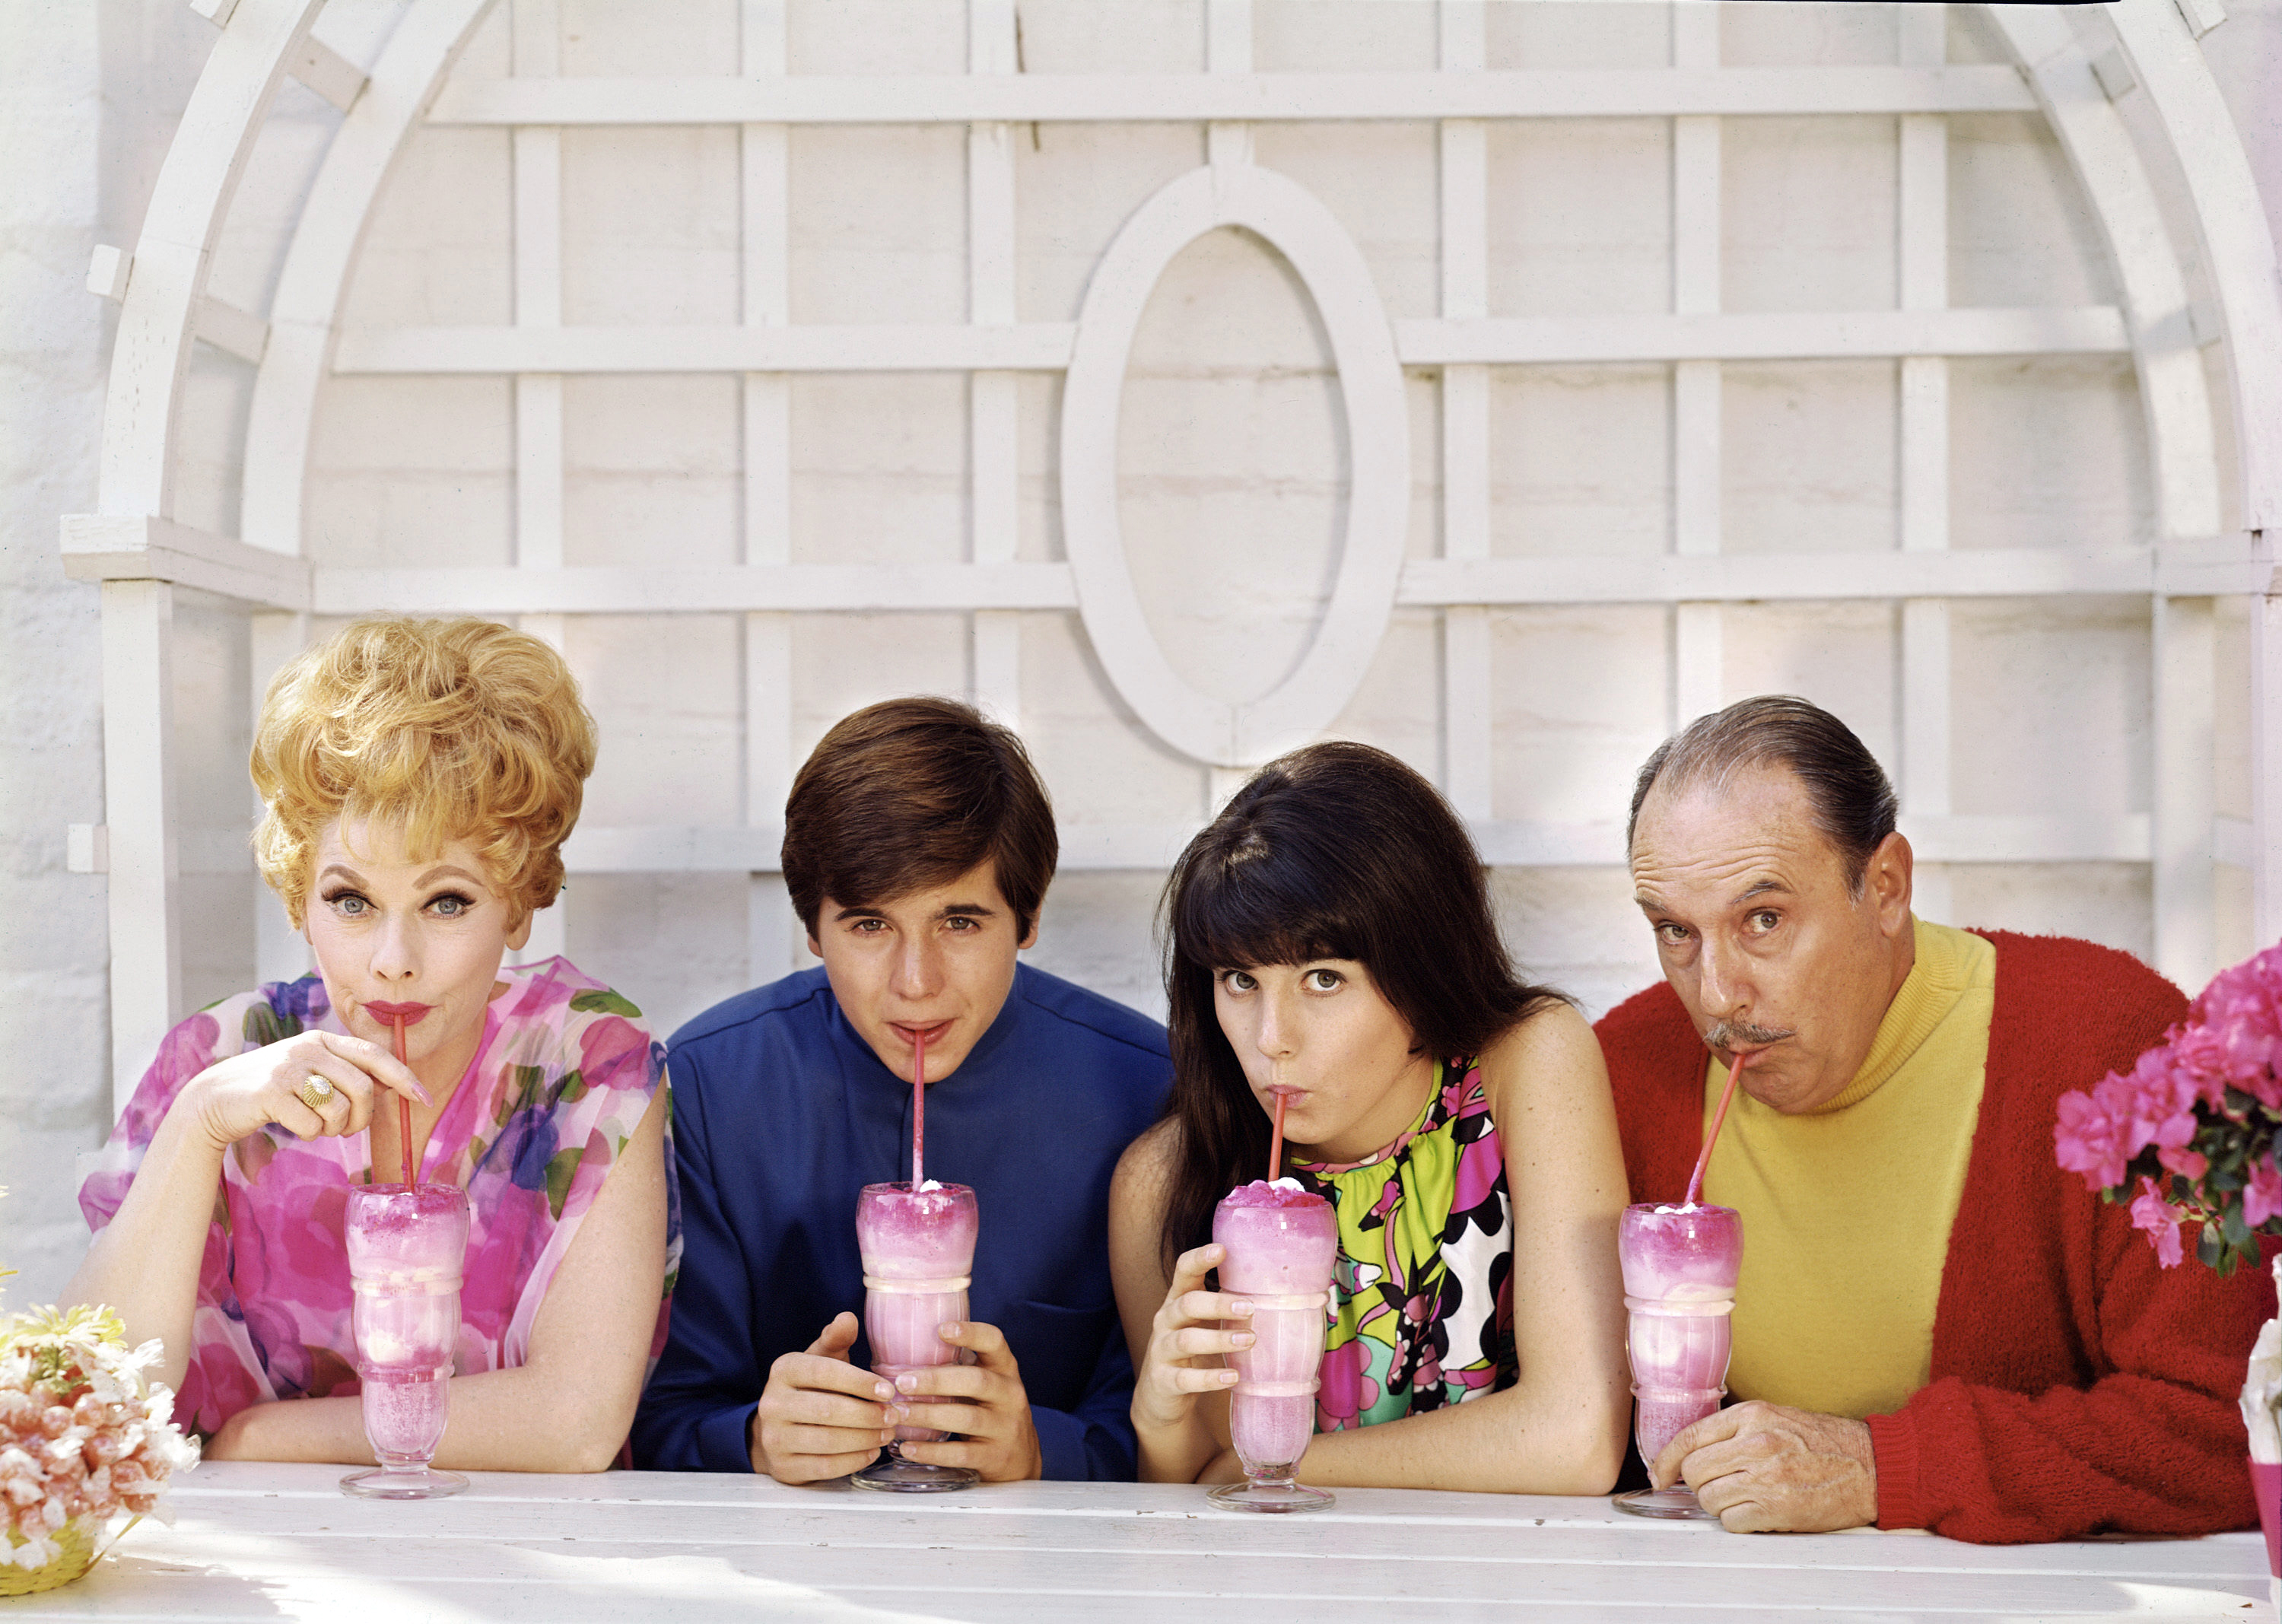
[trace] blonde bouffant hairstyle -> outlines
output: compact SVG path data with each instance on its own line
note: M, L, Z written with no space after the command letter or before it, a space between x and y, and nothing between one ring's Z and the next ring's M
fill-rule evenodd
M477 847L491 880L520 918L553 902L564 877L560 849L575 825L596 755L594 723L562 656L540 640L489 621L370 618L353 623L284 666L268 688L251 757L252 779L267 808L253 837L258 865L298 929L302 925L318 835L335 818L398 829L416 861L460 839Z

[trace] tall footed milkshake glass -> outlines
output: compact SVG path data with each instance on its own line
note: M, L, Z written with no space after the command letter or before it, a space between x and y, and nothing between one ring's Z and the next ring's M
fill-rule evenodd
M1285 1512L1326 1508L1335 1502L1331 1493L1297 1484L1292 1474L1312 1439L1337 1239L1334 1212L1329 1201L1301 1190L1295 1180L1255 1181L1231 1193L1215 1208L1212 1239L1225 1249L1219 1269L1219 1290L1252 1302L1254 1345L1228 1356L1239 1378L1229 1399L1231 1442L1247 1477L1214 1488L1207 1497L1217 1505L1248 1511Z
M1719 1408L1732 1345L1731 1317L1743 1249L1741 1216L1735 1209L1703 1204L1642 1204L1628 1207L1619 1224L1619 1255L1629 1319L1627 1348L1637 1403L1636 1442L1643 1461L1651 1467L1673 1437ZM1636 1490L1612 1497L1617 1508L1637 1515L1672 1519L1713 1519L1684 1483L1668 1488Z
M974 1192L968 1186L928 1181L915 1189L909 1182L869 1185L861 1189L857 1217L858 1239L866 1294L864 1317L874 1372L890 1382L907 1371L959 1363L963 1350L942 1340L939 1326L966 1318L979 1216ZM980 1480L976 1470L908 1461L900 1451L904 1441L939 1441L951 1434L935 1429L898 1426L895 1441L870 1465L850 1479L858 1488L895 1492L938 1492L964 1488Z
M366 1435L381 1465L343 1477L340 1488L350 1495L401 1501L456 1495L469 1485L465 1476L430 1465L446 1426L460 1317L460 1289L470 1220L465 1193L450 1184L353 1185L349 1191L345 1231L354 1295L353 1315Z

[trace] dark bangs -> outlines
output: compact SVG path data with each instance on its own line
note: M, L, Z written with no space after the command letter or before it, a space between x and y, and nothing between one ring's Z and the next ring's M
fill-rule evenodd
M1275 851L1255 833L1222 851L1194 853L1199 859L1191 866L1184 856L1183 883L1172 890L1168 921L1172 951L1207 972L1297 963L1328 958L1368 961L1368 932L1332 887L1325 885L1318 866Z

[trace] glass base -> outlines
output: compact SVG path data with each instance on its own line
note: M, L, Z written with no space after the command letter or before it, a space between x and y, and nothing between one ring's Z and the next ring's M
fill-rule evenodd
M1611 1496L1611 1504L1616 1509L1637 1516L1669 1519L1719 1520L1717 1515L1703 1507L1692 1489L1677 1486L1664 1489L1640 1489Z
M1221 1485L1209 1491L1208 1499L1215 1505L1230 1510L1267 1513L1295 1512L1325 1509L1335 1504L1334 1496L1328 1491L1300 1485L1287 1477L1280 1479L1254 1479Z
M980 1482L980 1473L975 1469L938 1465L905 1460L891 1447L869 1466L851 1475L849 1480L857 1488L900 1493L938 1493L964 1489Z
M354 1496L400 1501L434 1499L459 1494L469 1487L469 1479L459 1473L423 1465L378 1466L346 1474L339 1482L343 1493Z

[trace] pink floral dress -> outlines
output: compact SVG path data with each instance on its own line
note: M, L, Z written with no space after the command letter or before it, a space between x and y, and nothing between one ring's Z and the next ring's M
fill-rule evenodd
M456 1370L462 1375L522 1365L544 1295L595 1196L664 1081L664 1054L633 1004L559 959L503 970L474 1058L429 1138L420 1177L462 1185L471 1208ZM189 1368L175 1409L177 1420L209 1437L239 1410L272 1399L355 1394L351 1283L342 1242L347 1187L371 1181L369 1132L303 1141L273 1123L236 1144L226 1156L200 1271ZM167 1111L185 1083L218 1061L310 1030L345 1032L314 975L225 998L169 1031L79 1194L90 1229L100 1232L114 1216ZM670 1133L666 1144L669 1259L651 1356L661 1351L681 1242Z

